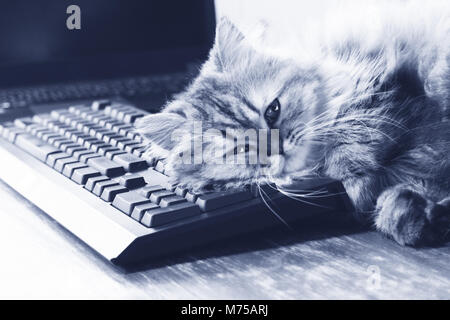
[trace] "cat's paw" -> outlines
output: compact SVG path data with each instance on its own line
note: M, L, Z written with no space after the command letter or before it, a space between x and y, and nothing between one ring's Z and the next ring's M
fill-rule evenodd
M402 245L409 245L413 246L438 244L444 242L450 227L450 201L445 201L437 204L427 199L416 191L414 188L407 185L398 185L383 192L378 199L376 208L377 212L375 223L378 230L390 236L397 242Z
M173 152L164 160L165 164L165 174L170 177L170 182L178 185L191 191L196 193L200 193L205 190L208 186L209 179L203 175L203 166L200 164L187 163L189 164L183 163Z
M159 147L158 145L148 142L148 144L142 156L145 160L149 161L149 163L155 164L160 160L166 160L169 155L168 151Z

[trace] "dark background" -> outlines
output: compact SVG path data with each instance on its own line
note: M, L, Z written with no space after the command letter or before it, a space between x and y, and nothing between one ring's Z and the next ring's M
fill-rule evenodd
M37 82L50 82L111 77L125 73L139 74L180 69L189 60L202 59L211 43L213 30L210 26L213 22L213 1L197 0L193 1L97 0L42 0L36 1L16 0L0 2L0 86L12 86L18 84L33 84ZM66 19L71 15L66 13L67 6L77 4L81 9L81 30L69 30L66 26Z

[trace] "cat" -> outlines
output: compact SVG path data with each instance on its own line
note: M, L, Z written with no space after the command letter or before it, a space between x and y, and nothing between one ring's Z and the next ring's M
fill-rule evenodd
M305 176L325 176L341 181L362 222L371 223L378 230L402 245L416 246L437 244L446 241L450 228L450 68L450 6L441 1L434 11L414 4L415 12L402 1L395 9L391 6L377 14L370 10L370 26L361 15L358 22L345 29L345 16L334 15L335 20L340 19L336 35L318 34L324 30L303 28L303 36L311 32L314 36L305 37L293 51L267 45L269 36L258 31L259 42L245 34L227 18L222 18L218 24L214 44L198 75L186 89L167 103L161 113L146 116L136 123L137 130L149 144L146 155L149 159L165 158L167 171L181 184L195 190L238 188L251 183L272 182L282 185ZM172 133L180 129L189 133L195 121L200 121L204 129L232 130L249 129L279 129L280 151L270 155L267 164L215 163L214 159L221 156L210 151L221 138L202 141L204 162L198 163L184 163L177 158L190 146L195 134L173 139ZM230 152L250 154L258 151L253 144Z

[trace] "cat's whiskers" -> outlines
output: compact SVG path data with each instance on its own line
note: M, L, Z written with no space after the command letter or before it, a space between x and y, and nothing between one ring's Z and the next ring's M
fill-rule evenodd
M382 135L392 141L396 141L391 136L375 127L370 126L364 121L374 121L377 123L386 123L400 128L394 121L377 118L366 114L359 115L357 114L353 114L339 118L334 120L330 120L319 123L317 123L323 115L323 113L312 119L305 127L291 135L295 137L290 139L294 141L293 144L295 145L298 143L299 139L307 136L312 137L322 135L328 136L330 133L333 135L337 134L340 128L348 130L349 122L359 122L364 127L371 137L371 141L375 141L371 133L377 133ZM382 115L381 118L385 118Z
M322 189L323 190L300 190L302 189L294 190L295 189L287 190L282 188L272 181L275 180L272 175L268 174L268 183L265 184L274 190L279 192L291 199L297 201L311 205L317 206L323 208L330 209L326 206L319 205L313 202L307 201L304 199L312 198L316 198L333 196L335 194L328 194L326 190ZM312 167L311 172L315 171L317 166L313 168ZM257 185L260 187L260 184ZM299 193L292 192L294 191ZM272 185L273 183L275 187Z
M293 195L289 192L287 192L282 189L280 189L277 187L278 188L274 188L274 190L278 191L287 197L293 200L307 204L327 209L331 209L329 207L317 204L318 203L311 202L304 199L302 198L308 198L308 194L300 195L302 196L295 194Z
M347 106L354 104L356 102L361 102L369 98L370 98L381 95L388 95L395 92L394 90L389 90L387 91L379 92L363 94L362 95L360 94L356 96L353 96L349 98L342 101L339 101L339 104L342 106L346 105Z
M258 191L262 200L267 207L276 218L285 225L288 229L292 230L292 227L275 211L269 204L264 197L264 195L271 201L270 197L268 196L260 186L261 185L257 184Z

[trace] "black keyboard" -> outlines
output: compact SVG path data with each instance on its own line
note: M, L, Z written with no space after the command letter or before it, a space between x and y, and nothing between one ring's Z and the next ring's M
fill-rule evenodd
M141 157L146 147L142 139L134 130L133 123L147 113L127 103L98 100L89 105L74 105L42 114L36 114L0 124L0 156L3 160L0 177L109 260L119 264L133 263L153 256L164 255L216 239L281 224L279 220L271 210L275 210L287 222L321 214L331 215L348 209L349 202L340 183L325 179L299 181L297 186L304 190L315 191L323 196L304 201L285 196L270 186L264 186L262 191L268 199L261 199L262 193L254 185L243 189L197 194L171 183L165 172L165 162L155 159L145 159Z
M66 84L47 85L28 87L5 89L0 89L0 115L2 110L7 110L13 108L21 108L35 104L50 103L70 100L97 99L104 97L109 97L118 96L131 98L135 96L146 95L150 94L167 96L167 94L178 92L185 86L191 77L184 73L173 73L165 75L156 75L115 79L111 79L100 81L88 81Z

